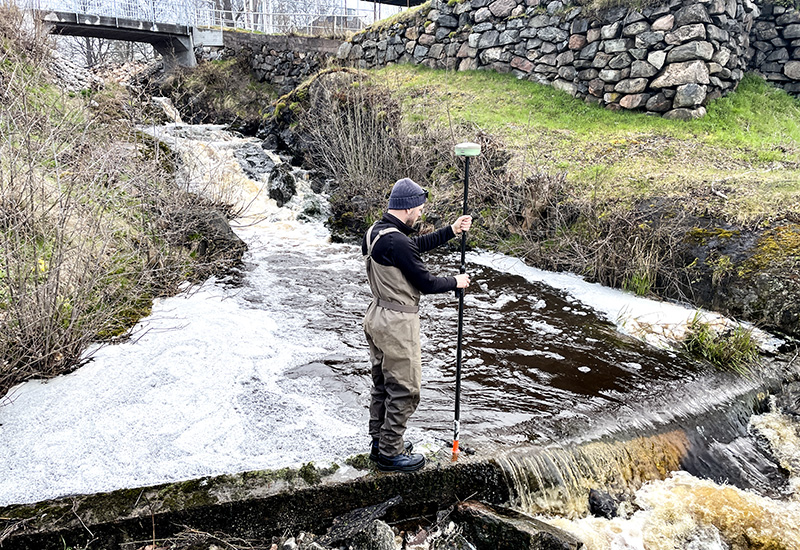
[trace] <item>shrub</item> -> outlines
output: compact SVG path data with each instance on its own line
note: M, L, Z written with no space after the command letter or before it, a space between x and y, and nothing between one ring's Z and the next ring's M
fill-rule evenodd
M69 97L47 82L48 45L42 36L26 30L21 12L6 8L0 10L0 107L0 355L0 396L15 384L32 377L48 377L74 369L87 357L85 351L91 343L118 337L150 309L152 297L174 292L179 282L196 272L178 238L180 231L169 224L170 214L195 200L175 186L171 174L165 171L164 154L124 119L127 112L119 110L112 120L106 107L92 113L87 107L93 97Z
M744 374L748 372L749 365L755 361L758 355L757 346L753 338L751 330L739 325L720 334L715 331L708 322L703 322L698 312L690 323L682 346L696 358L708 361L720 369L728 369Z

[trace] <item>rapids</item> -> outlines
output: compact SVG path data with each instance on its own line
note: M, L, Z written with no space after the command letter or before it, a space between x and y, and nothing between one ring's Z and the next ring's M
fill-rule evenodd
M324 199L312 192L307 173L296 169L298 194L281 209L266 193L268 168L282 160L254 140L238 137L216 126L171 125L147 129L179 152L183 161L182 181L193 189L238 206L234 230L249 245L241 272L235 280L213 279L178 296L157 301L126 342L90 350L91 362L74 373L46 382L32 381L16 387L0 402L0 505L241 471L338 463L342 478L360 475L343 460L366 451L370 365L360 322L370 298L358 245L332 243L324 223ZM722 374L687 357L672 345L697 312L679 305L642 299L585 282L573 275L542 272L506 256L474 250L467 258L473 282L466 298L461 440L481 457L495 456L514 488L514 506L574 533L591 548L744 548L742 541L759 535L797 549L800 514L797 493L800 458L797 421L764 406L761 377ZM436 452L451 438L457 301L450 294L422 298L423 386L421 404L406 435L423 451ZM621 518L588 518L587 494L592 487L611 492L620 502ZM454 248L425 257L434 273L456 274L459 261ZM776 339L758 332L764 349L775 350ZM317 218L306 214L309 201L323 205ZM720 316L703 313L711 323L731 323Z

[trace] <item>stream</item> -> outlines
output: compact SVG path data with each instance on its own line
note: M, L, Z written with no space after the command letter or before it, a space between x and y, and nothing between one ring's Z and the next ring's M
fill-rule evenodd
M155 301L151 315L137 324L127 342L88 350L92 360L75 372L49 381L31 381L13 388L0 404L0 506L235 472L338 463L341 480L364 474L343 463L347 457L368 451L369 362L360 320L370 300L359 246L332 243L325 225L325 196L313 193L306 172L295 169L298 193L282 208L266 195L267 175L280 158L253 139L237 137L217 126L172 125L148 129L181 153L185 182L197 191L238 204L242 214L231 225L248 246L239 278L210 280L175 297ZM800 548L800 438L799 421L746 397L759 391L761 377L724 374L691 359L673 345L697 312L680 305L648 300L585 282L578 276L539 271L512 257L472 250L466 260L473 281L465 300L461 439L479 457L495 457L514 485L514 506L575 534L591 548L744 548L763 535L790 548ZM452 294L424 296L421 302L423 374L421 403L406 436L425 453L440 451L452 436L457 301ZM620 497L620 516L612 519L589 517L586 496L590 488L601 488ZM456 274L459 262L456 250L443 250L424 257L434 274ZM774 351L780 341L756 330L761 346ZM302 215L310 201L322 205L320 215ZM719 315L702 313L709 323L731 324Z

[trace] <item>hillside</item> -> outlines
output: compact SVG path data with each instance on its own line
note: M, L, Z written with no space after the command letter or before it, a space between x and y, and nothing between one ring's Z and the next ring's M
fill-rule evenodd
M394 65L373 71L326 70L277 102L272 122L263 133L340 183L333 195L333 228L342 238L356 237L382 211L390 182L407 175L431 189L433 198L425 220L435 227L459 207L463 166L452 151L459 141L480 141L484 152L471 166L470 206L477 220L470 244L520 255L539 268L574 271L593 281L647 295L657 295L715 309L787 334L800 335L800 312L797 305L800 276L800 101L749 74L734 93L709 103L706 118L683 122L589 105L557 89L489 71L441 71L407 65Z

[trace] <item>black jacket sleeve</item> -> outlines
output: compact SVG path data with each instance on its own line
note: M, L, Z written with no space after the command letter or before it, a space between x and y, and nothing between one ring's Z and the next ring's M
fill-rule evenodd
M413 240L397 235L399 243L395 244L394 263L403 273L412 285L424 294L442 293L455 290L457 285L455 277L438 277L431 274L420 258L420 249L417 244L419 240L439 233L435 232ZM431 240L423 240L424 244L429 245ZM442 243L446 242L446 238Z
M452 228L448 226L429 234L410 238L405 233L411 230L396 223L385 223L389 218L384 217L375 229L376 232L392 224L402 231L387 233L377 241L372 253L373 260L383 265L397 267L415 288L424 294L442 293L455 290L457 285L455 277L439 277L432 275L420 258L420 253L443 245L454 236ZM367 254L366 238L362 243L362 253Z

